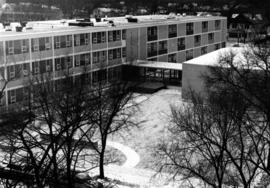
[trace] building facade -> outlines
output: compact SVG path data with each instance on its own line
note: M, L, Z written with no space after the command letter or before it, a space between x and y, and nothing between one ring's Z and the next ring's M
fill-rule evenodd
M69 69L75 79L83 73L88 75L89 79L89 84L93 85L98 82L102 81L107 83L112 80L121 78L121 68L123 64L133 64L141 60L157 61L177 63L181 63L226 46L227 20L223 17L200 17L194 16L186 17L144 16L137 16L135 22L127 22L125 18L112 18L110 21L111 25L101 24L98 26L81 27L77 26L69 26L68 21L59 21L59 23L40 22L38 28L34 28L20 32L10 31L0 31L0 73L2 80L0 87L3 87L3 80L7 80L8 83L4 91L4 96L1 100L0 106L9 106L23 101L25 93L24 84L30 76L50 73L56 81L61 79L63 70Z

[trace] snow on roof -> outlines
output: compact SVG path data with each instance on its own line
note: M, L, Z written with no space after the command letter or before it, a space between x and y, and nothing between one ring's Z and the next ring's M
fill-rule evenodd
M265 62L261 61L263 60L257 57L259 56L254 55L254 52L259 50L261 49L252 48L248 46L243 46L245 47L232 47L222 48L218 50L209 53L195 58L185 62L184 64L204 65L209 66L220 66L219 62L222 60L223 62L228 61L232 61L234 66L242 69L246 69L261 70L265 68ZM228 64L224 63L224 67L228 67Z
M189 64L204 65L213 66L217 65L221 58L225 56L227 56L231 54L235 54L234 62L241 60L239 61L246 61L243 59L245 59L243 55L244 51L248 49L245 47L228 47L226 48L222 48L220 49L206 54L195 58L185 62L185 64Z
M137 60L137 62L134 66L149 68L165 69L172 70L182 70L182 64L180 63L175 63L163 62L153 61L149 61Z

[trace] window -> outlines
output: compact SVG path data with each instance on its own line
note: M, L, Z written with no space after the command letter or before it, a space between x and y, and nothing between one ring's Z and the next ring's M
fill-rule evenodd
M72 43L72 40L71 35L67 35L66 38L66 47L71 47Z
M221 44L222 48L225 48L226 46L226 42L222 42Z
M14 79L16 75L15 72L15 66L13 65L11 66L9 66L9 79L12 80Z
M122 50L122 57L125 58L126 56L126 47L123 47Z
M201 55L208 53L207 52L207 47L202 47L201 50Z
M126 29L122 30L122 40L126 40L126 30L124 30Z
M24 78L25 77L29 75L29 66L30 65L26 64L21 65L23 66L22 70Z
M203 23L202 21L202 32L208 32L208 21L204 21Z
M194 24L192 23L187 23L186 26L186 35L192 35L194 33L193 26L194 28Z
M80 55L76 55L75 58L75 67L76 67L80 66L81 56Z
M220 44L215 44L215 50L221 49L220 48Z
M8 41L7 44L8 54L10 55L14 54L14 41Z
M75 46L80 46L80 35L74 35L75 40L74 38L75 42Z
M56 71L57 71L61 70L61 60L62 59L59 58L55 59L55 67Z
M118 49L112 49L108 51L109 55L109 60L120 59L121 57L121 48L116 48Z
M33 50L34 51L39 51L39 39L37 38L35 38L32 40L33 44L33 48L32 46Z
M147 51L148 57L157 56L157 43L155 42L153 43L151 43L147 44Z
M87 45L89 44L89 34L84 34L84 44Z
M85 65L89 65L90 63L90 54L85 54Z
M169 25L168 32L168 37L170 38L177 37L177 25Z
M213 43L214 41L214 33L209 33L208 36L208 43Z
M92 42L93 44L104 43L106 42L106 32L98 32L96 33L92 33Z
M220 25L221 27L221 21L219 20L215 20L215 30L220 30L221 29Z
M51 72L52 71L51 68L51 61L49 60L46 61L46 67L45 65L46 72Z
M160 41L159 43L158 50L158 54L163 54L167 53L167 41Z
M10 104L16 103L16 94L15 90L11 90L10 93Z
M186 49L185 48L185 38L178 38L177 44L178 48L178 51Z
M23 39L25 40L21 40L21 53L23 53L27 52L27 40Z
M93 52L93 64L97 63L98 61L98 54L97 53L99 52Z
M201 36L200 35L196 35L195 37L194 35L194 44L195 48L196 46L200 46L201 44Z
M157 40L158 36L157 38L157 27L155 26L153 27L148 27L147 30L147 35L148 41L150 41Z
M39 74L40 72L39 66L39 62L34 62L32 63L33 69L33 74Z
M186 53L186 61L187 61L193 58L193 50L187 50Z
M49 37L45 37L45 48L46 50L50 50L51 49L51 45L50 38Z
M55 39L55 48L58 49L59 49L61 44L60 40L60 36L57 36L53 39Z
M121 34L120 30L115 30L117 31L109 31L108 34L108 42L120 41L121 39Z
M168 62L176 63L177 62L176 58L176 54L169 54L168 57Z

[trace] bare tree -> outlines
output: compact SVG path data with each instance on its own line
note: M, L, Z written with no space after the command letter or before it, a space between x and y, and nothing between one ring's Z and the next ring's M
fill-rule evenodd
M250 187L253 183L258 174L260 159L256 154L256 148L250 140L248 132L249 125L246 116L247 106L245 102L238 93L228 92L223 91L221 96L214 92L209 94L207 99L203 98L192 92L192 99L190 104L186 104L183 108L176 107L172 107L172 125L169 131L171 139L166 140L158 146L158 155L161 158L159 162L161 171L167 170L175 175L182 175L184 179L198 178L211 187L222 187L226 184L236 186Z
M99 161L99 178L105 178L104 171L104 165L110 161L106 161L105 154L107 144L108 136L118 132L121 130L126 129L138 124L131 119L133 110L135 110L136 106L132 101L131 85L127 83L123 83L115 82L117 83L112 83L108 86L104 88L99 82L97 88L94 92L95 100L95 106L94 115L92 120L93 124L97 129L95 136L100 142L98 147L94 147L98 155Z

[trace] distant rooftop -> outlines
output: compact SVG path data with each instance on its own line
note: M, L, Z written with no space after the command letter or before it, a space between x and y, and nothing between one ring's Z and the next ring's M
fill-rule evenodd
M20 32L16 32L16 28L10 26L10 28L6 27L4 30L3 26L1 29L1 22L0 25L0 39L8 36L21 35L31 34L38 33L65 32L77 30L79 31L85 29L91 30L92 31L99 30L102 28L106 28L110 27L113 28L117 27L124 28L140 27L146 25L158 25L164 24L164 22L170 23L179 22L184 22L205 20L209 20L224 19L224 17L206 16L193 16L171 15L146 15L144 16L136 16L116 17L112 17L102 18L100 22L98 22L93 18L88 20L89 23L92 23L92 26L83 27L75 26L69 26L69 23L79 23L80 21L74 19L72 20L64 20L42 21L31 21L27 23L25 28ZM11 23L14 25L19 25L19 23ZM10 31L5 31L8 29Z

